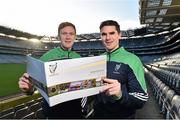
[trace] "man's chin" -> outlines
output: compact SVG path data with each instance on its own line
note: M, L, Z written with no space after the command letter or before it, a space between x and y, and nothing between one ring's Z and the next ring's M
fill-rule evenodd
M71 49L73 47L71 46L66 46L67 49Z
M109 50L113 49L111 48L113 47L107 46L105 47Z

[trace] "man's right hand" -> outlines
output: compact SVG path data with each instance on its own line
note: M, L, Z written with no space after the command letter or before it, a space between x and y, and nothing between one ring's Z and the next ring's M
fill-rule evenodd
M19 88L24 92L29 92L33 91L33 85L30 81L30 77L28 73L24 73L22 77L19 78L19 80L18 85L19 83Z

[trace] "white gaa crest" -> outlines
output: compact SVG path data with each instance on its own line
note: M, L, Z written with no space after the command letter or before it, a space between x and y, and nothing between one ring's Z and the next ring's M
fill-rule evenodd
M115 69L115 71L118 71L120 69L121 65L122 64L116 64Z
M55 64L51 64L50 63L49 68L50 73L54 73L57 67L57 63L53 63Z

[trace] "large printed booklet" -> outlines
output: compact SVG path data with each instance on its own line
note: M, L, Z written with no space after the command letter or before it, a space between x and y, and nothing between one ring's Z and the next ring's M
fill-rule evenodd
M45 62L39 60L35 58L28 56L27 57L27 73L29 74L33 84L34 84L36 88L39 92L45 99L48 102L49 106L53 106L60 103L71 100L94 95L99 93L99 91L103 89L104 84L102 80L103 77L106 77L106 57L107 56L104 55L100 56L89 57L70 59Z

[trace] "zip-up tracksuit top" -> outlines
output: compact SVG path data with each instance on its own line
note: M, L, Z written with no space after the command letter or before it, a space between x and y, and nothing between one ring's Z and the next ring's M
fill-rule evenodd
M136 109L141 108L148 99L148 97L144 74L143 66L139 58L135 55L127 51L122 47L121 47L110 53L106 51L105 55L107 55L107 78L114 79L118 80L121 84L122 96L120 99L116 100L114 96L108 96L104 94L106 93L102 93L96 96L96 98L94 108L95 118L126 118L124 119L130 118L134 118L135 112Z
M54 118L82 118L81 115L81 99L78 99L74 100L61 103L52 107L49 107L48 103L44 100L43 105L42 103L44 114L45 112L46 117L51 118L51 119ZM44 61L45 62L55 60L61 59L65 59L80 58L81 56L77 53L73 51L69 50L65 50L61 48L55 48L45 53L42 57L41 55L40 60Z

